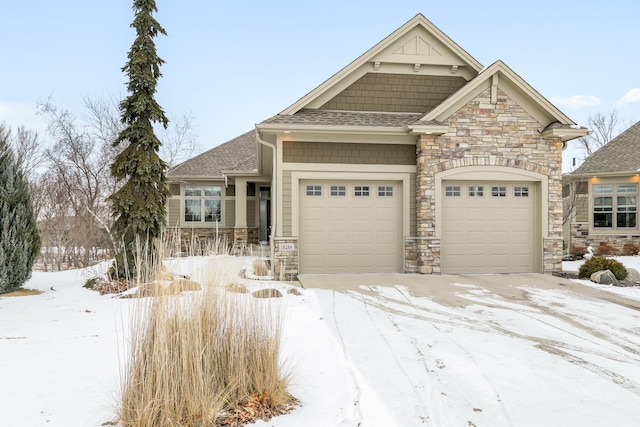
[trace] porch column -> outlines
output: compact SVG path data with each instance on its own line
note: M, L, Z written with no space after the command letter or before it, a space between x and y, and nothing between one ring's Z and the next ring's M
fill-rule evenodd
M235 199L235 216L234 239L234 247L233 252L236 254L243 254L248 241L247 216L246 214L247 210L247 178L236 178L235 183L236 192Z

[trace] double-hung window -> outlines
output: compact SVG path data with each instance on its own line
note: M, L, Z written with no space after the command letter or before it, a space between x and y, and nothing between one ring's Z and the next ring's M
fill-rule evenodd
M193 223L198 222L211 223L220 222L221 218L221 206L222 186L201 186L187 185L185 188L185 198L184 221Z
M617 229L636 228L637 224L637 184L593 184L593 224L594 228L604 228Z

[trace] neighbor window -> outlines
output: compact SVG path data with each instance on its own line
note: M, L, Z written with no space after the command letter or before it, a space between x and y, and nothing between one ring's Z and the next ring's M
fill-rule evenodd
M331 186L331 196L346 196L346 186Z
M637 184L595 184L593 187L593 224L594 228L610 228L614 229L631 228L636 228L637 224Z
M321 196L322 194L322 187L319 185L307 185L306 188L306 195L309 196Z
M460 197L461 193L460 190L461 186L445 186L445 196L448 197Z
M221 219L221 204L222 186L199 186L187 185L185 188L185 197L184 222L219 222Z
M389 186L379 186L378 189L378 196L381 197L389 197L393 196L393 187Z
M369 186L355 186L354 189L354 194L359 197L362 196L369 196Z

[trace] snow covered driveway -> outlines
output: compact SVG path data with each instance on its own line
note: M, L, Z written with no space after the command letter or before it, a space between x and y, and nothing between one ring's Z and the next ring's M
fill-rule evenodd
M436 298L414 296L408 286L360 286L356 289L338 291L327 289L314 290L325 321L329 327L347 366L343 387L353 396L353 410L345 412L339 425L402 426L636 426L640 421L640 302L632 296L640 296L640 289L628 289L631 299L602 290L558 279L564 285L537 287L521 285L497 287L460 283L444 285L430 291Z
M329 286L313 286L290 293L293 284L271 281L246 281L249 288L279 288L284 296L267 301L281 308L284 317L283 360L290 365L295 379L290 391L303 403L291 413L254 425L264 427L402 427L421 426L444 427L575 427L637 427L640 423L640 288L615 288L537 275L435 276L398 275L390 280L360 275L340 284L337 276L329 277ZM137 301L104 295L82 288L84 281L97 272L79 270L55 273L36 272L26 287L43 291L38 295L0 298L0 426L96 427L116 418L119 378L127 359L125 354L128 319ZM217 270L236 278L239 270L251 264L251 259L224 257L174 259L176 272L197 278L209 270L202 266L215 261ZM640 269L640 257L625 257L624 263Z

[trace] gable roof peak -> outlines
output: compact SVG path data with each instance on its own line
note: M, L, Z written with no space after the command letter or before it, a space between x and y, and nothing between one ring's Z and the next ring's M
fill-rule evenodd
M482 65L423 15L419 13L378 43L303 97L284 110L280 114L289 115L294 114L304 108L318 108L327 100L330 95L349 85L367 73L381 73L390 72L403 74L413 74L420 72L420 68L435 67L448 70L470 80L482 69Z

